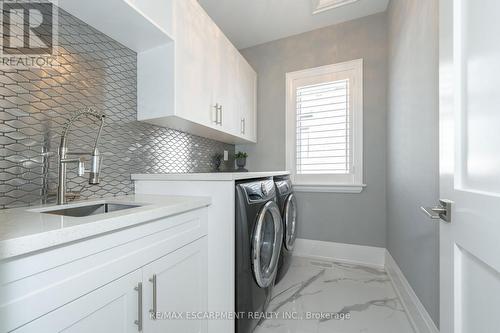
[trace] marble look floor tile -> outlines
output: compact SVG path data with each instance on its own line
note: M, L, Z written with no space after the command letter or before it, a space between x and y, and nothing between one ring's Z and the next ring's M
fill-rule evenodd
M267 310L276 316L261 323L254 333L349 333L353 332L374 333L410 333L414 332L401 302L397 296L390 280L385 271L370 267L329 261L293 257L289 271L283 280L275 286L272 300Z

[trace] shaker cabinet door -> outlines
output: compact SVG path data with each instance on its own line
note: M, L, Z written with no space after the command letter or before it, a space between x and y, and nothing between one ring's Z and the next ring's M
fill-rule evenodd
M238 79L237 84L238 90L236 95L238 99L238 105L239 115L238 122L239 135L252 142L256 142L256 100L257 76L254 70L246 61L242 56L238 63Z
M215 126L215 111L212 92L217 76L217 60L214 56L217 49L216 45L218 30L197 2L189 1L176 1L175 14L176 19L175 32L175 89L176 93L175 108L175 114L179 117L208 126Z
M207 264L206 247L207 237L203 237L149 264L143 268L144 286L144 300L145 312L144 332L153 333L175 332L190 333L207 333L207 320L197 316L207 310Z
M137 288L142 279L141 271L137 270L122 277L75 300L17 329L13 332L20 333L57 332L72 333L107 333L111 332L116 333L137 333L140 322L139 298L140 294Z

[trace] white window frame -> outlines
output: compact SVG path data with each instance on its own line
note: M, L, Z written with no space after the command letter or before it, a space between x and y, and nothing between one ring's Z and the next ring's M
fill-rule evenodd
M360 193L366 185L363 182L363 59L358 59L350 61L303 70L286 73L286 167L291 173L291 177L294 183L294 190L308 192L327 192L350 193ZM329 174L321 175L296 175L296 81L313 77L331 74L346 72L350 72L350 81L352 126L352 168L353 172L347 175L342 174L338 175Z

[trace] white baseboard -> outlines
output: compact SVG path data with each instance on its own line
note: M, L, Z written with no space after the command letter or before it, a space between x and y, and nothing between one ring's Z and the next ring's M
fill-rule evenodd
M321 241L304 239L296 239L294 249L294 255L302 257L332 260L380 267L384 267L385 261L385 248L368 246L339 243Z
M422 304L399 267L388 251L385 252L385 268L387 273L391 280L396 292L401 300L410 320L414 327L417 333L438 333L439 331L434 322Z

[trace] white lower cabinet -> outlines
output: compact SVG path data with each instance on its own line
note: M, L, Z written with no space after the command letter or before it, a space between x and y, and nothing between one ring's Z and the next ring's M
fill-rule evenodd
M207 312L208 276L207 251L207 209L203 208L174 216L157 220L132 228L55 249L24 257L0 264L0 332L45 333L63 332L80 333L100 333L159 332L206 333L208 320L202 316Z
M21 333L42 332L93 333L129 333L138 331L138 327L135 323L138 317L138 291L135 289L142 278L141 270L137 270L100 288L41 317L14 331Z
M207 333L207 319L203 316L207 309L207 276L206 237L202 238L148 264L141 269L128 274L77 299L41 317L14 331L21 333L41 332L94 333L125 333L134 332L160 333L171 332L194 333Z
M144 303L148 310L144 312L144 332L164 333L168 332L199 333L207 331L207 319L198 316L207 311L207 281L206 236L204 238L189 245L148 265L143 268L144 286Z

